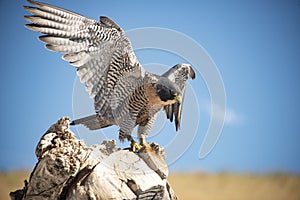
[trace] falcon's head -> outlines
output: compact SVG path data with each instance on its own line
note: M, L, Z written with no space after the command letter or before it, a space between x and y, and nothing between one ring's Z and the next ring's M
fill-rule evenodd
M165 77L160 77L158 80L156 90L157 96L159 97L163 104L167 105L175 103L181 103L182 98L182 94L180 88L174 83L167 78Z

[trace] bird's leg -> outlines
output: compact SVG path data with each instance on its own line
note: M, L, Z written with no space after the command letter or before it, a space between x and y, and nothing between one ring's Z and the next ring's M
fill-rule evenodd
M139 151L148 152L151 148L150 146L149 143L147 143L144 135L139 135L140 146L143 148Z
M127 137L128 141L130 141L131 142L130 147L131 145L131 150L134 152L140 151L139 150L143 147L141 146L133 139L131 135L128 135Z
M148 151L150 147L150 146L146 141L146 137L150 131L152 127L153 123L155 119L155 116L153 117L149 120L145 121L145 123L141 125L139 125L138 130L138 136L140 143L140 145L146 150L144 151Z
M147 144L145 137L146 136L141 135L139 138L140 144L142 146L146 146Z

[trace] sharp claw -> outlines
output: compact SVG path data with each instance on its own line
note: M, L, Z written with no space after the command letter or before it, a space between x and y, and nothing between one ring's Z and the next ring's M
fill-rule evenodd
M137 143L134 141L132 141L131 144L131 149L133 152L137 152L142 149L142 146Z
M148 143L146 142L145 138L140 138L140 144L139 144L133 140L131 142L131 149L132 151L137 153L140 152L145 152L152 151L154 150L152 146Z
M152 151L150 144L146 142L146 141L144 137L142 137L138 140L140 140L140 144L142 148L138 151L140 152L147 152Z

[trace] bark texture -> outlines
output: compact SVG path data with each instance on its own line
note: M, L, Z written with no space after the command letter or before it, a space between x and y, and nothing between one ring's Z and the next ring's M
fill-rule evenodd
M138 199L142 200L155 199L173 200L177 198L175 194L167 180L168 174L168 168L165 162L164 152L162 148L153 143L146 148L137 153L124 149L117 148L114 140L108 141L88 147L83 141L77 139L69 128L69 117L62 117L57 123L51 126L47 132L43 135L38 144L36 150L36 154L38 162L31 174L28 183L25 179L25 184L24 188L10 193L11 199L17 200L24 199L78 199L82 200L95 199Z

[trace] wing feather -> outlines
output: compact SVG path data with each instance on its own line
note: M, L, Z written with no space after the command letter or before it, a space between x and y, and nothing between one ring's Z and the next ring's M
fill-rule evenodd
M91 98L94 98L95 109L98 113L101 110L105 111L109 110L109 103L114 87L121 77L122 78L133 71L138 77L142 78L144 71L134 53L130 42L122 29L113 21L107 17L101 16L99 21L94 20L73 12L47 4L29 0L27 1L35 7L28 6L24 6L24 9L30 12L33 16L25 16L24 19L32 23L25 26L28 28L46 35L39 36L40 40L46 43L46 48L56 52L64 52L63 59L70 62L70 64L77 68L77 72L81 82L85 83L86 88Z
M176 103L169 105L164 106L164 109L166 113L167 118L172 122L174 116L176 130L177 132L180 128L181 117L182 111L182 107L184 99L186 84L187 79L189 78L194 79L195 77L195 73L193 69L190 65L186 64L178 64L173 67L165 73L162 75L168 78L173 82L181 89L182 95L182 102L180 103Z

